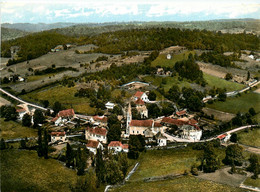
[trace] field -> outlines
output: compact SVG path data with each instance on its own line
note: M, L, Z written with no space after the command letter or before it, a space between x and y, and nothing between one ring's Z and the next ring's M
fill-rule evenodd
M232 91L239 90L243 89L245 86L245 85L229 81L225 80L221 78L216 77L205 73L203 73L203 76L206 81L210 87L220 88L224 89L224 88L228 91Z
M88 98L84 98L74 97L75 92L76 94L77 88L75 87L65 87L60 85L58 86L47 88L45 88L41 90L34 91L25 95L22 96L22 98L28 101L39 102L41 101L39 100L48 100L51 106L55 103L54 102L58 101L64 106L67 108L71 108L72 107L76 112L80 113L93 114L95 113L95 109L90 107ZM34 99L37 98L37 100Z
M174 55L173 55L171 59L167 59L166 56L168 55L164 54L160 54L151 64L152 67L160 66L161 67L173 67L176 62L181 61L184 59L187 59L189 54L192 53L194 56L195 52L196 51L187 51L185 52L180 54Z
M256 179L247 178L243 184L249 186L256 187L260 188L260 178L259 178L255 180Z
M140 191L159 192L181 192L191 192L189 191L196 192L206 191L215 192L223 191L228 192L242 192L243 190L238 188L225 185L216 183L214 182L201 179L191 176L183 176L185 177L178 178L171 180L160 181L150 182L145 182L141 181L137 182L130 182L125 185L118 188L113 189L112 191L119 192L123 191L126 192Z
M174 149L164 150L152 150L142 154L139 159L140 165L135 173L131 176L130 180L132 181L134 180L138 180L155 176L162 176L172 174L183 174L185 170L189 171L192 165L197 163L198 164L200 163L196 160L198 156L203 152L201 151L193 150L189 147L185 148ZM224 158L224 151L219 149L217 153L221 155L220 159Z
M1 190L6 192L11 191L60 191L70 191L69 186L75 184L77 179L76 172L72 170L65 168L62 164L55 160L51 159L46 160L38 157L36 151L30 151L18 150L15 149L11 150L7 150L1 151Z
M250 128L248 133L243 131L243 132L238 133L238 142L245 145L257 147L260 147L260 130L259 128L255 128L257 129L250 130Z
M260 102L260 94L259 94L251 92L249 93L242 93L241 96L237 97L229 97L225 102L217 101L212 104L207 104L207 107L222 111L236 114L236 113L240 111L242 113L248 112L249 108L253 107L257 113L260 112L260 105L256 105Z
M10 102L2 97L0 97L0 106L5 105L9 105L10 103Z
M36 130L32 128L22 126L21 124L13 121L4 121L4 119L2 118L0 118L0 122L1 128L0 137L6 139L20 138L31 137L36 137L37 135L37 130Z

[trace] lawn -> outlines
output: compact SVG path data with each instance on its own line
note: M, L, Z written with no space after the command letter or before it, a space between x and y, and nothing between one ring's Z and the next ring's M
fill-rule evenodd
M199 165L199 161L196 161L198 156L202 153L202 151L194 150L193 150L189 147L185 148L174 149L162 150L149 150L145 153L142 153L139 159L140 165L135 173L131 176L130 180L138 180L154 176L160 176L172 174L183 174L185 170L190 171L191 166L195 163ZM219 158L223 159L224 157L224 150L221 150L217 149L218 153L222 156Z
M248 145L249 146L260 147L260 128L254 128L256 129L250 130L250 128L248 132L243 131L239 133L238 134L238 142L242 144Z
M185 177L178 178L171 180L160 181L150 182L145 182L141 181L137 182L129 182L125 185L118 188L113 189L112 191L119 192L123 191L126 192L140 191L159 192L181 192L191 192L189 191L196 192L200 192L204 191L217 192L223 191L224 192L241 192L245 190L243 190L238 188L225 185L217 183L210 181L204 180L191 176L183 176Z
M244 182L243 184L249 186L256 187L260 188L260 178L257 179L247 178Z
M187 51L185 52L180 54L174 55L173 55L171 59L167 59L166 56L168 55L164 54L160 54L151 64L152 67L160 66L161 67L172 67L174 66L176 62L181 61L188 58L188 56L191 52L194 56L195 52L196 51Z
M22 138L29 137L33 137L37 136L37 130L36 130L32 128L22 126L20 123L12 121L4 121L4 119L2 118L0 118L1 131L0 132L0 137L5 139Z
M213 76L205 73L203 73L203 76L206 81L210 87L220 88L224 89L224 88L228 91L232 91L239 90L243 89L245 86L245 85L229 81Z
M36 151L28 151L12 149L13 150L7 150L1 151L1 190L6 192L11 191L25 191L23 192L32 191L67 191L71 191L69 187L75 184L77 179L76 172L65 167L60 163L54 159L50 159L46 160L38 157Z
M49 73L51 74L40 75L36 75L28 76L27 79L28 82L34 81L48 77L51 77L56 75L57 74L59 73Z
M248 112L249 108L253 107L254 108L256 112L260 112L260 104L259 106L260 98L260 94L259 94L251 92L249 93L242 93L241 96L235 97L229 97L225 102L217 101L212 104L207 104L207 107L222 111L236 114L236 113L240 111L242 113Z
M76 87L67 87L59 85L60 86L51 87L38 90L32 92L22 96L24 100L36 102L40 103L40 100L47 100L50 102L50 106L51 106L55 103L54 102L58 101L64 106L67 108L71 108L72 107L76 112L81 113L85 113L90 115L95 113L95 108L90 107L89 104L89 100L88 98L84 98L76 97L73 95L76 93L77 89Z

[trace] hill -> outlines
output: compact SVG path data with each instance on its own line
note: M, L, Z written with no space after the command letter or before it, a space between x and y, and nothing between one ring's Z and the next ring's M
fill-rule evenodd
M22 30L7 28L1 27L1 41L4 41L14 39L25 36L29 34L29 32L22 31Z

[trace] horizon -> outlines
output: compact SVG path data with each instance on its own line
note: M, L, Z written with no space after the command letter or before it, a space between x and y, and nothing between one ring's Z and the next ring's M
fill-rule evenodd
M61 0L53 1L48 0L44 2L40 0L36 1L26 0L11 0L7 2L1 2L1 23L27 23L36 24L43 23L47 24L56 23L107 23L152 22L183 22L206 21L218 20L239 19L260 19L260 3L255 0L248 0L246 3L241 0L235 1L231 0L214 2L213 0L201 0L194 2L190 0L186 0L181 2L165 0L158 2L154 0L147 1L141 0L134 0L130 2L117 0L112 3L105 0L103 0L96 2L92 0L86 1L77 0L73 2L69 0L59 1Z

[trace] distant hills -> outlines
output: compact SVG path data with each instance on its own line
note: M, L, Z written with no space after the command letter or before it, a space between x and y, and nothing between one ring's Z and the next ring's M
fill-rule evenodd
M25 36L31 33L24 31L16 29L7 28L1 27L1 41L4 41L13 39Z

